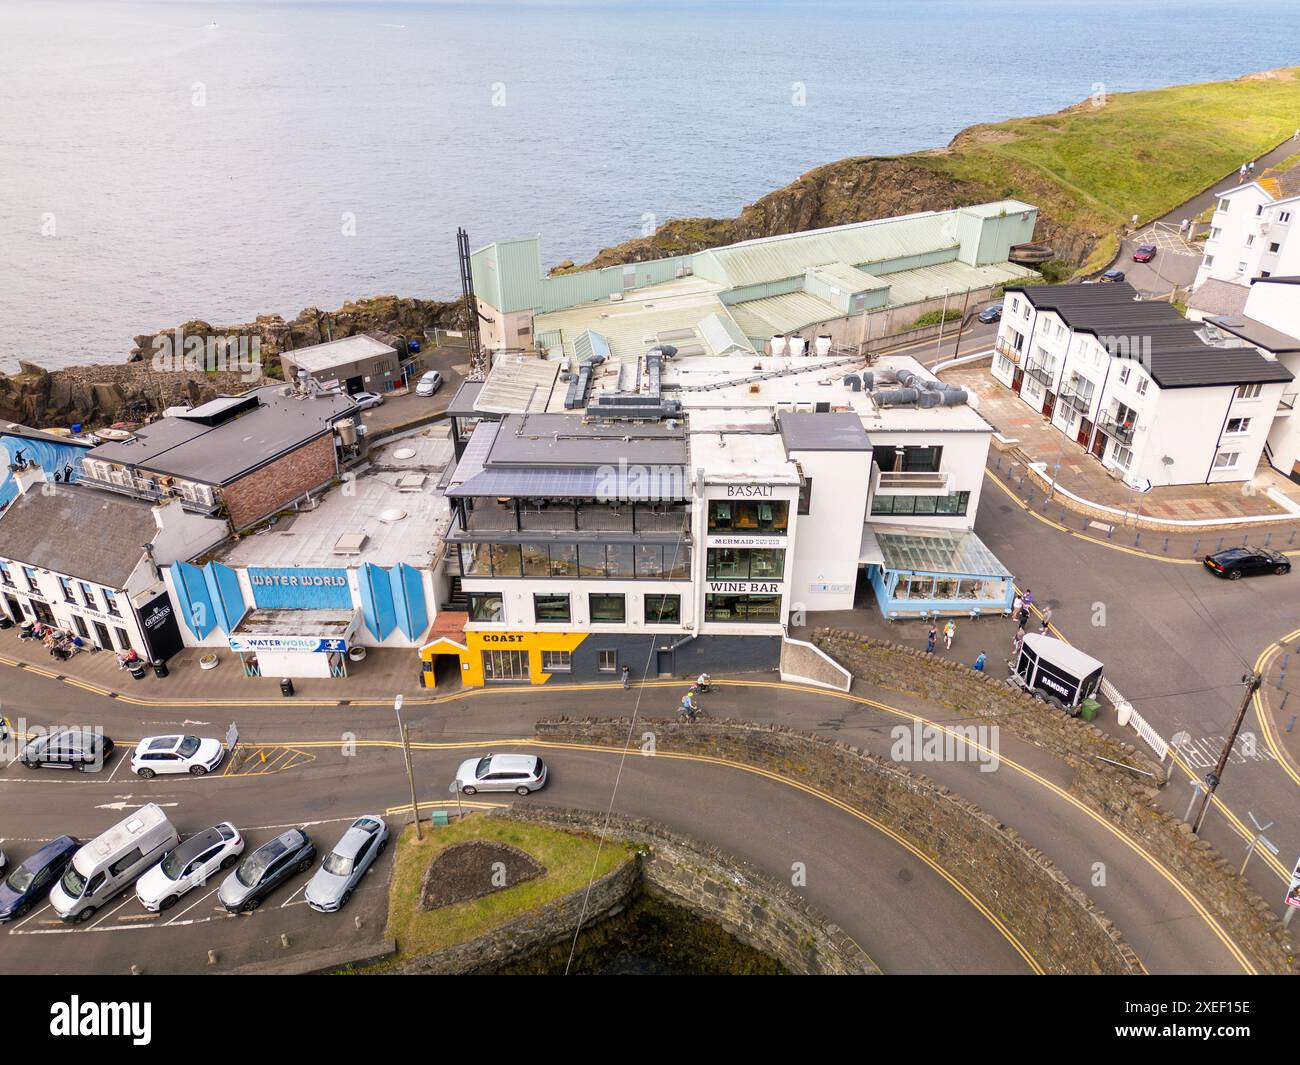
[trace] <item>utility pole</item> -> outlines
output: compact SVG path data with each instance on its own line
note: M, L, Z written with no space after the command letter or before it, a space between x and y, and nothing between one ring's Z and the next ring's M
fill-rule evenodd
M1262 677L1258 672L1253 672L1242 677L1242 683L1247 687L1230 733L1226 740L1214 770L1206 776L1206 788L1201 807L1193 824L1193 831L1199 832L1205 816L1216 790L1219 785L1229 757L1254 694L1261 687Z
M944 326L946 322L946 315L948 306L949 292L946 288L945 291L936 341L935 358L938 359L940 355Z
M409 728L402 722L401 711L404 699L403 695L399 694L395 697L394 705L400 736L402 742L405 762L411 794L411 805L417 836L417 841L422 841L422 831L420 819L409 739Z

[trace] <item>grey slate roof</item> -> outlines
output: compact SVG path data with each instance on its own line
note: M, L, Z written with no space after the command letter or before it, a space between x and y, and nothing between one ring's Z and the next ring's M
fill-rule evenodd
M1037 309L1056 312L1073 331L1094 335L1105 346L1110 338L1116 338L1122 349L1140 354L1142 365L1161 388L1178 388L1292 381L1292 376L1286 368L1249 347L1219 347L1206 343L1198 333L1198 325L1185 319L1167 302L1136 299L1137 293L1128 283L1065 285L1010 287L1005 291L1019 293Z
M1240 315L1244 309L1249 292L1248 287L1213 278L1209 278L1202 282L1191 294L1188 299L1188 307L1206 314L1219 315Z
M0 557L93 582L115 590L121 590L144 555L143 545L152 542L157 532L150 503L76 484L49 484L18 495L0 517Z
M858 415L851 412L798 412L784 411L778 414L778 426L788 451L870 451L872 446Z

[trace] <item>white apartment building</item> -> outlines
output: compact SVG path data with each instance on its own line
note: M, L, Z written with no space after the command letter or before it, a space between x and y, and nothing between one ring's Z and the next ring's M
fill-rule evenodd
M1142 301L1129 284L1008 287L992 368L993 374L1063 435L1118 476L1136 485L1174 485L1249 480L1255 474L1284 392L1292 390L1293 374L1281 362L1249 346L1222 342L1163 302Z
M1300 272L1300 236L1293 236L1300 228L1300 167L1221 191L1205 244L1204 255L1192 286L1191 312L1238 313L1245 298L1245 290L1255 277L1290 276Z

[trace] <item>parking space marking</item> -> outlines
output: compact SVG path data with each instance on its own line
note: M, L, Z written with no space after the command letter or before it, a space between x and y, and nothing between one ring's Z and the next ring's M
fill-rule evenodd
M219 886L199 898L189 906L179 912L169 920L164 922L165 925L171 925L176 923L187 913L199 906L205 901L215 895L219 890Z

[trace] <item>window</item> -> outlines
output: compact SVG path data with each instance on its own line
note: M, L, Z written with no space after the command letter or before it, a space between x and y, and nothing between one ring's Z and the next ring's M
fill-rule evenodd
M39 591L36 571L32 567L24 566L23 571L28 586L28 590L35 592Z
M811 478L805 478L800 486L797 513L800 515L808 515L810 512L810 506L813 482Z
M105 588L101 589L105 603L106 609L108 613L116 616L120 616L120 610L117 604L115 593Z
M1258 383L1239 385L1236 390L1236 399L1247 400L1259 398L1262 390L1262 385Z
M570 672L572 667L571 651L542 651L542 670L547 673L562 672Z
M1214 255L1206 255L1204 259L1204 266L1208 268L1212 267L1214 262Z
M8 563L0 563L0 582L10 587L14 587L14 583Z
M1131 366L1124 366L1119 373L1119 382L1122 384L1127 384L1130 376L1131 370Z
M958 492L947 495L933 496L919 496L878 494L873 498L871 513L875 515L926 515L961 516L966 515L970 492Z
M534 610L536 623L544 623L568 622L571 620L570 599L569 595L534 594Z
M644 605L644 623L648 625L669 624L677 625L681 623L681 595L646 595Z
M997 357L997 368L999 372L1004 375L1008 375L1012 373L1013 364L1006 356L999 354Z
M119 650L129 650L131 646L128 636L125 630L115 626L112 630L114 639Z
M1271 271L1261 271L1260 277L1266 278L1271 276Z
M621 594L594 594L589 596L590 622L595 623L621 623L625 621L625 596Z
M784 549L748 549L714 548L708 550L706 558L706 578L711 579L724 579L781 580L784 574Z
M708 528L712 532L761 532L777 535L785 535L788 525L788 502L784 500L761 501L753 500L712 500L709 504Z
M1217 227L1213 227L1210 232L1209 239L1212 240L1217 240L1221 235L1221 229Z
M1280 242L1270 242L1268 250L1271 253L1275 253L1279 251L1280 247Z
M1218 211L1227 212L1230 207L1230 200L1226 198L1221 198L1218 204Z
M1020 308L1019 299L1017 298L1012 298L1011 308L1013 313L1018 313Z
M1240 453L1234 452L1222 452L1217 454L1214 460L1214 469L1227 470L1235 469L1239 459Z
M504 622L503 594L499 592L471 592L467 594L468 606L468 612L470 620L480 622Z
M1136 383L1136 390L1139 395L1145 395L1147 392L1150 380L1142 375Z
M88 627L84 618L79 614L72 614L74 624L79 635L84 639L89 640L90 636Z
M76 604L77 602L72 586L72 582L68 578L60 576L58 579L64 600L66 603Z
M1244 261L1239 261L1237 265L1237 273L1245 273L1248 264Z
M84 582L78 582L84 604L91 609L97 609L95 598L91 586Z
M1225 434L1243 434L1249 432L1251 422L1251 418L1230 418L1227 423L1225 430Z
M777 624L780 620L781 595L752 595L708 594L705 600L705 621Z
M1130 449L1116 443L1113 448L1112 452L1112 456L1117 465L1126 470L1130 468L1133 458L1133 453Z
M615 650L598 650L598 671L609 673L617 672L619 668L618 663L618 652Z
M934 446L913 446L899 447L892 445L886 445L875 448L873 458L882 472L939 472L942 460L943 448Z
M1277 221L1278 223L1285 224L1289 222L1291 218L1291 213L1288 211L1284 211L1278 213Z
M1254 235L1247 235L1245 243L1245 247L1252 247L1255 237Z

